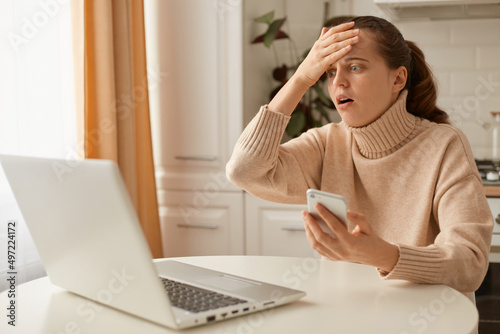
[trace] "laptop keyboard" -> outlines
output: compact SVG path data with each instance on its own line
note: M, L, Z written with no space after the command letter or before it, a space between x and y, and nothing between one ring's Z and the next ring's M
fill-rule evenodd
M179 308L195 313L243 303L248 301L196 287L183 283L164 278L161 278L167 292L169 298L172 305Z

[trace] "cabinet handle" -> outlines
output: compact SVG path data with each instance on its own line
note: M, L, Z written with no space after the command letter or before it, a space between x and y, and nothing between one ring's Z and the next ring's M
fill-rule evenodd
M500 215L499 213L495 219L496 223L499 224L500 224Z
M305 228L301 226L283 226L282 225L281 230L288 231L305 231Z
M213 161L217 160L217 157L215 156L205 156L199 155L201 156L175 156L175 159L180 160L187 160L204 161Z
M208 224L210 225L200 224L177 224L177 227L184 228L188 228L205 229L217 229L218 227L218 225Z

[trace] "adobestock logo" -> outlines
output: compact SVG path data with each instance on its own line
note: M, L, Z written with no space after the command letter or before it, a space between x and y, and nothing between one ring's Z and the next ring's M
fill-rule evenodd
M47 26L51 20L59 14L62 5L66 5L70 3L70 0L40 0L38 3L40 9L32 15L28 17L23 17L21 20L21 24L18 32L13 32L7 33L7 37L11 45L17 54L20 50L20 47L27 44L37 36L43 28Z
M450 287L446 287L441 290L439 298L436 298L430 301L427 305L423 305L413 312L412 312L408 318L408 322L411 328L411 331L402 331L398 334L425 333L431 324L435 322L442 314L446 312L448 306L455 302L460 293Z
M50 334L68 334L87 333L86 329L88 324L92 323L98 316L98 314L106 309L106 307L88 299L78 304L72 316L78 316L60 325L60 328L47 333ZM107 305L111 304L115 297L122 293L136 277L127 273L125 267L120 270L114 269L110 272L110 278L102 288L97 291L95 298L98 302Z
M309 258L304 258L300 266L295 264L282 274L282 282L294 289L299 289L302 283L310 278L311 274L319 270L320 264L318 260L311 257L307 257Z
M474 115L475 117L474 121L485 129L489 128L491 124L486 122L482 121L481 116L482 112L481 107L481 103L490 99L500 86L500 82L494 80L493 73L490 73L487 78L481 76L477 77L479 82L474 90L474 94L468 96L463 99L462 103L458 103L454 105L449 115L451 120L455 125L460 126L463 120Z

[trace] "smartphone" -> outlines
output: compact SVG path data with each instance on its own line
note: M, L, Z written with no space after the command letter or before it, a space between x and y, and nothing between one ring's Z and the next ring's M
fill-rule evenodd
M335 235L326 223L319 215L316 211L315 206L319 203L321 204L333 214L347 227L347 200L343 196L318 190L314 189L308 189L306 193L307 197L308 212L314 216L322 230L326 233L331 235L335 237Z

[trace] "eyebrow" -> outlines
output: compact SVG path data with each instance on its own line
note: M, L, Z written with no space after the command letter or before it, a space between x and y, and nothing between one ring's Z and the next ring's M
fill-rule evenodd
M349 62L355 60L360 61L369 62L369 60L359 57L350 57L346 58L343 58L338 61L341 62ZM328 68L327 71L333 68L334 67L332 66L336 64L331 64Z
M368 60L363 58L357 57L347 57L349 58L345 58L342 60L349 62L347 61L351 61L355 60L369 62Z

